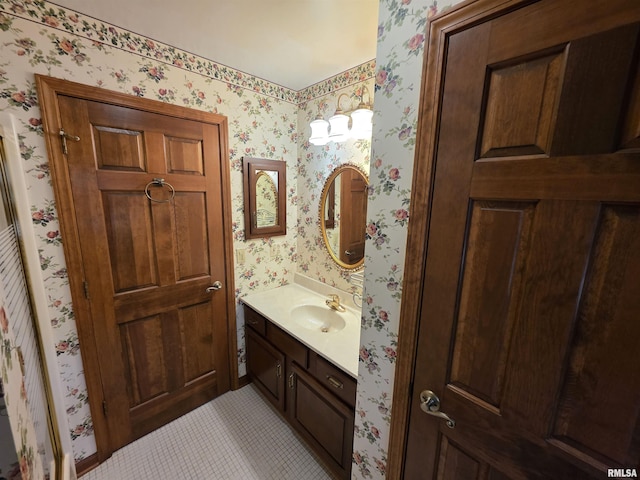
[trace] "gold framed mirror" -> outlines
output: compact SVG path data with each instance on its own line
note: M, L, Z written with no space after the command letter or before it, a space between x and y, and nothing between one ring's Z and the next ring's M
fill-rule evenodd
M364 253L368 188L369 181L366 173L358 166L351 164L345 164L336 168L327 179L323 188L319 206L320 226L324 245L331 257L340 268L347 270L354 270L360 268L364 263Z
M245 234L246 239L270 237L280 235L286 235L286 163L282 161L255 158L243 157L244 200Z

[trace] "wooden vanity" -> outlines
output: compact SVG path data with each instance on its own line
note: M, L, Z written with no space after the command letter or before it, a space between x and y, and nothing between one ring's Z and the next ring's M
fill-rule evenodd
M340 478L350 478L356 391L357 382L353 377L298 340L274 323L244 304L246 344L247 374L256 386L311 447Z

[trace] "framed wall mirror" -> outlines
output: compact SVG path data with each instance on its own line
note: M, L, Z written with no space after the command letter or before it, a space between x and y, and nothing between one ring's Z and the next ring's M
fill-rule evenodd
M354 270L360 268L364 263L364 254L368 184L367 174L355 165L346 164L336 168L326 180L322 193L319 207L320 219L320 226L324 245L331 257L339 267L348 270Z
M286 163L282 161L255 158L243 157L244 200L245 234L245 239L261 238L286 234Z

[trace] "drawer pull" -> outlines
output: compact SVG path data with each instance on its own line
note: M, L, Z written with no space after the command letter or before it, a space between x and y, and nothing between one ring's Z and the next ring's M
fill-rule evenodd
M257 325L258 323L258 321L256 320L250 319L249 318L248 323L252 325Z
M332 376L331 375L327 375L326 377L328 382L334 387L338 389L342 389L344 388L344 384Z

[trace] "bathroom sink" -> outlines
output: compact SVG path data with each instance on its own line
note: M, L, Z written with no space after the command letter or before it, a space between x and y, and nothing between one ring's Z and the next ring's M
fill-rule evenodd
M302 305L291 309L291 317L294 322L303 327L312 330L324 333L336 332L342 330L346 325L346 319L352 320L353 315L349 312L338 312L326 306L310 305Z

